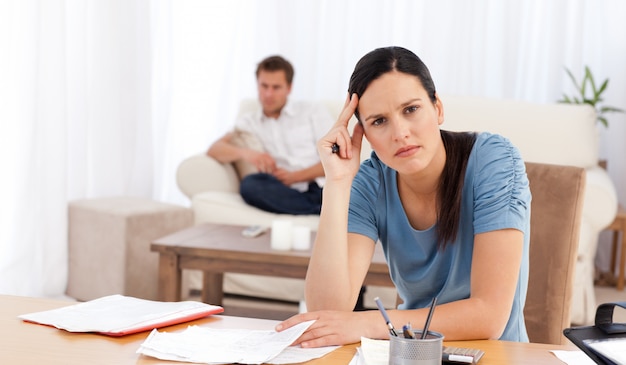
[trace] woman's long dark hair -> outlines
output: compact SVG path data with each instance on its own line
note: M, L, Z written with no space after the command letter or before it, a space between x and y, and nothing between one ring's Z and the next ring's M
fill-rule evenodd
M443 249L447 244L455 241L459 227L461 204L461 199L467 162L476 138L475 133L451 132L442 130L441 134L446 154L446 163L439 183L437 195L437 228L438 248ZM372 81L391 71L397 71L417 77L424 88L433 104L437 102L435 85L428 69L418 56L403 47L387 47L373 50L361 58L357 64L350 79L348 91L351 96L354 92L360 98ZM361 123L358 107L354 115Z
M437 217L438 223L437 227L438 245L442 250L447 244L455 241L459 227L461 208L462 192L464 184L465 173L469 156L476 139L476 134L469 132L453 132L441 130L441 134L446 154L446 161L442 175L439 184L437 198Z

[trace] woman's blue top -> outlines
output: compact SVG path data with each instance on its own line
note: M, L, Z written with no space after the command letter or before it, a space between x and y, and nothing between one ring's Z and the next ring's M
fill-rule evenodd
M403 302L399 309L414 309L428 307L433 297L438 296L438 304L464 299L470 296L470 277L475 234L497 230L513 228L524 232L523 254L516 291L510 316L501 340L528 342L523 312L527 290L531 195L523 161L518 150L504 137L488 133L479 133L469 157L463 185L459 230L455 241L446 245L445 250L438 249L436 231L436 225L424 230L416 230L411 227L398 194L396 171L386 166L373 151L371 158L363 162L352 186L350 201L348 231L364 235L382 243L392 279Z

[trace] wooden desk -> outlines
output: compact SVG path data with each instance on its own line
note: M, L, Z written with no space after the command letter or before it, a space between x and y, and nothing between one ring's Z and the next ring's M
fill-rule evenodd
M221 305L223 296L223 274L227 272L305 279L311 251L279 251L270 249L270 231L256 238L246 238L241 235L243 227L237 226L206 224L200 224L154 241L151 245L151 250L159 253L159 291L160 299L166 301L178 301L181 297L181 289L182 269L193 269L203 271L203 279L202 300L207 303ZM394 286L390 278L388 268L381 248L378 244L365 281L365 285ZM313 242L315 233L311 235Z
M72 333L45 326L23 322L16 316L23 314L67 306L75 303L65 301L0 295L0 364L17 364L74 365L95 364L112 365L151 365L155 364L168 365L184 363L165 361L137 354L136 351L150 332L145 332L122 337L114 337L85 333ZM547 364L564 364L548 351L553 350L573 350L573 346L566 346L520 343L500 341L458 341L443 343L450 346L480 348L486 352L479 365L507 364L511 365L526 364L538 365ZM217 315L187 323L168 327L161 330L171 332L185 329L189 324L218 328L244 328L265 330L274 328L276 321L248 318ZM339 348L322 358L307 362L308 365L347 365L354 355L358 343Z

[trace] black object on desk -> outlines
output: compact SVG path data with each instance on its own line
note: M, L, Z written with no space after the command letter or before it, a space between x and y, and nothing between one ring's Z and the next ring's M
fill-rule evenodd
M616 306L626 309L626 302L614 302L602 304L596 309L595 326L587 326L567 328L563 330L563 334L573 343L589 356L593 360L598 364L605 365L611 365L616 363L601 353L592 349L588 344L593 341L610 341L616 339L626 338L626 323L613 323L613 313Z

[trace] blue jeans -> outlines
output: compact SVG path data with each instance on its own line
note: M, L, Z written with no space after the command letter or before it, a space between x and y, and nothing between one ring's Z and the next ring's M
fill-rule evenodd
M240 193L245 202L250 205L269 212L285 214L303 215L314 214L320 214L322 197L322 189L318 186L316 182L310 182L308 191L300 192L287 186L270 174L260 173L247 175L241 182L240 187Z

